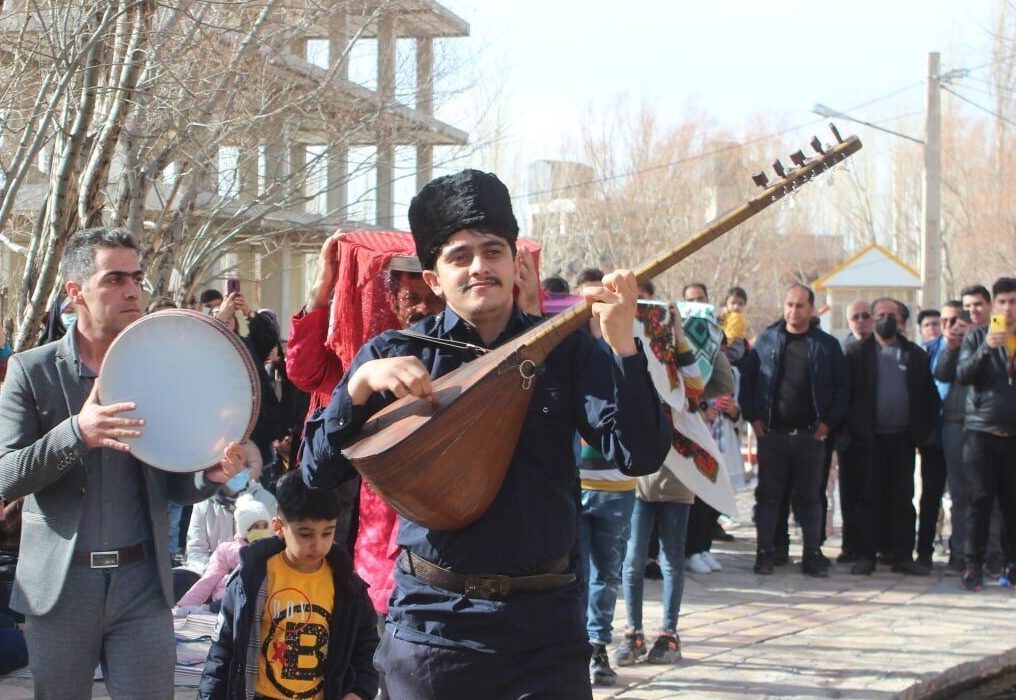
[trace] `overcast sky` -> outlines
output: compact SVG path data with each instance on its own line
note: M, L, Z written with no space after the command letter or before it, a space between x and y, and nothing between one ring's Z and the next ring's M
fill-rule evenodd
M478 73L502 85L511 118L506 119L510 148L525 160L560 157L563 145L590 110L607 105L624 93L635 103L645 102L678 121L692 104L737 133L746 116L764 112L795 124L817 119L809 110L817 101L843 111L876 100L851 112L866 120L891 122L911 113L909 121L921 126L925 78L928 51L940 51L943 71L987 63L994 0L778 0L770 3L757 0L632 0L608 3L599 0L447 0L443 3L471 24L469 46L478 58ZM981 68L968 82L971 96L991 101L983 94L987 68ZM877 99L899 90L892 98Z
M802 146L827 122L810 111L818 103L923 139L926 65L929 51L940 51L943 72L958 68L977 68L953 87L975 102L991 108L987 84L995 0L701 0L440 0L470 25L470 37L452 40L454 75L436 87L465 89L459 97L439 108L438 117L469 132L474 141L486 139L480 113L498 113L499 146L467 164L497 171L516 194L527 191L526 166L534 160L575 157L575 137L581 124L622 100L631 106L650 105L662 123L680 123L687 114L705 115L739 139L749 118L764 115L768 124L803 125L799 136ZM405 209L415 190L412 162L406 164L396 185L397 225L406 226ZM879 157L892 140L864 127L847 124L841 131L860 134L868 157ZM357 62L368 80L375 69L376 54ZM370 192L371 174L350 188Z

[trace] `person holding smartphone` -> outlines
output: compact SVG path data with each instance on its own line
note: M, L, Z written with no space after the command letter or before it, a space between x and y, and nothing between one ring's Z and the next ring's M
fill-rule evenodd
M949 544L949 558L945 575L961 576L965 569L965 551L968 492L963 464L963 433L966 408L967 388L955 381L956 366L962 341L972 324L969 311L965 310L960 300L949 300L943 306L941 312L941 326L943 334L939 348L932 359L932 371L939 394L942 399L941 440L946 466L946 476L951 502L950 514L951 522L951 534Z
M1003 575L1011 582L1016 580L1016 278L1002 277L994 282L992 312L988 325L976 328L966 334L961 347L956 376L959 383L970 386L965 426L964 453L970 497L967 521L966 568L961 583L965 590L976 591L983 587L983 568L992 504L997 493L1002 516L1004 555L1007 565Z

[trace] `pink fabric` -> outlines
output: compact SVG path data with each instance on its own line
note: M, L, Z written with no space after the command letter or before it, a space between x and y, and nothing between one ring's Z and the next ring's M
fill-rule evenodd
M209 600L221 600L224 595L228 576L239 563L240 559L239 550L248 544L246 539L239 534L235 534L232 541L224 542L217 546L210 557L208 566L202 576L178 601L177 606L198 606Z
M377 612L384 614L388 612L388 602L394 586L394 565L399 553L397 542L398 526L398 515L364 480L361 484L359 499L359 521L357 537L354 546L354 564L357 574L369 584L368 593Z

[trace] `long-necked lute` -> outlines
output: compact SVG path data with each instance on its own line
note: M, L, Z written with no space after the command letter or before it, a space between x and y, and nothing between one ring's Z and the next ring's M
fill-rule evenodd
M591 307L583 300L562 313L433 381L434 403L412 397L397 400L370 418L352 442L342 449L344 455L384 500L402 515L428 528L444 530L466 527L484 513L499 491L516 446L530 401L535 373L552 349L591 319ZM711 222L675 248L641 265L634 273L640 283L653 278L859 150L862 146L856 135L842 140L833 128L838 144L824 149L818 139L811 141L817 155L807 159L800 150L790 156L796 167L786 172L779 160L773 165L778 178L772 185L764 173L752 177L764 191Z

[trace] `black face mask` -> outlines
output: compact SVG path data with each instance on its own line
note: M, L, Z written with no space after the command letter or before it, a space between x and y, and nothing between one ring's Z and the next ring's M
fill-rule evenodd
M888 340L896 337L897 333L897 325L895 317L887 316L876 320L874 326L875 333L882 338Z

